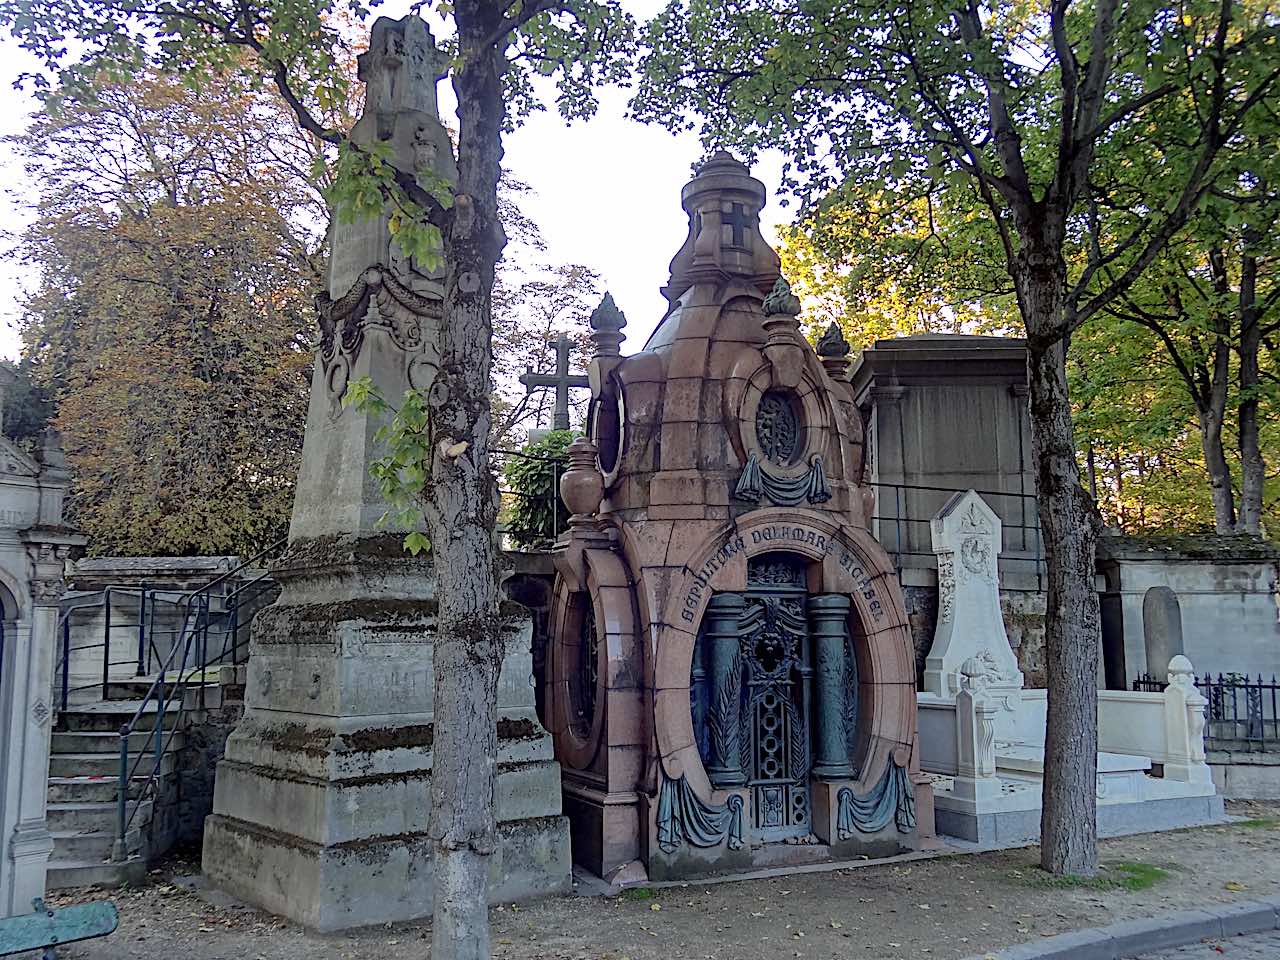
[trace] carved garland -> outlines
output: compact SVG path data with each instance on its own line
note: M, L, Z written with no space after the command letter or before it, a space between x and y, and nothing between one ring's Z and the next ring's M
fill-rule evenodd
M320 354L331 401L336 402L345 394L351 361L359 354L367 331L375 328L385 330L399 349L414 356L409 362L408 378L414 389L423 389L429 386L438 368L425 324L439 321L443 316L442 302L421 296L402 284L390 269L374 266L365 270L348 293L335 301L323 292L316 299L321 334Z

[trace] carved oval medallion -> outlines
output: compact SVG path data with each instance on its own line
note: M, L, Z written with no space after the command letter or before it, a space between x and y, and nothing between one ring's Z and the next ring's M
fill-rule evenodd
M756 411L756 436L762 453L768 461L781 465L789 465L797 461L802 451L801 428L801 419L798 400L790 390L768 390L762 395Z

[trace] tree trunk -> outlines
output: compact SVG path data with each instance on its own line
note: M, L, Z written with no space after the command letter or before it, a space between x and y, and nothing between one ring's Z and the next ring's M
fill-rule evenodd
M1031 428L1037 475L1038 508L1048 571L1045 647L1048 694L1041 830L1041 866L1050 873L1092 876L1097 870L1096 831L1097 684L1099 649L1099 606L1094 584L1095 550L1098 525L1097 512L1083 489L1076 454L1066 372L1066 339L1053 333L1062 330L1065 267L1025 273L1019 294L1028 334Z
M1088 481L1090 494L1096 503L1098 495L1096 459L1095 449L1091 440L1087 445L1086 464Z
M505 648L499 607L496 528L498 497L489 459L492 288L496 263L505 241L496 211L504 114L498 53L489 39L500 21L494 4L464 0L454 5L462 64L453 72L459 118L458 181L450 226L444 231L445 289L444 316L439 330L440 372L429 396L431 475L423 497L438 585L438 624L434 650L434 733L430 833L433 843L434 914L432 956L435 960L487 960L489 953L487 878L490 859L496 847L496 686Z
M1260 382L1259 357L1261 334L1260 319L1256 299L1257 259L1246 255L1242 262L1239 309L1241 330L1239 348L1239 376L1240 398L1237 411L1241 470L1241 491L1237 530L1260 537L1266 465L1260 448L1258 419Z
M1202 448L1209 480L1215 518L1215 530L1220 534L1234 533L1236 522L1234 496L1230 468L1225 456L1222 435L1224 409L1204 409L1199 412L1198 417Z

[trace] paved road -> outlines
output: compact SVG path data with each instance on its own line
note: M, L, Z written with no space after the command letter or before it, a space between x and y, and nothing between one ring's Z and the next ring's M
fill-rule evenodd
M1142 955L1139 960L1222 960L1280 960L1280 931L1275 931L1228 939L1223 941L1204 942Z

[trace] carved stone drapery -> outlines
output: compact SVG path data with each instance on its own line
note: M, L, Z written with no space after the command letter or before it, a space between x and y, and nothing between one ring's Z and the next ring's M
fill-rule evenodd
M656 817L659 847L665 852L672 853L685 841L698 848L713 847L726 840L729 850L740 850L743 846L743 798L736 794L730 795L723 806L714 806L701 800L683 775L677 780L670 780L664 773L661 777Z
M890 762L881 779L869 793L859 797L848 787L841 788L837 795L837 837L841 840L851 839L856 832L866 834L876 833L894 823L899 833L907 833L916 827L915 801L913 789L907 768Z
M762 496L779 506L797 506L807 502L815 504L825 502L832 497L820 456L815 455L811 460L809 472L796 476L776 475L760 464L754 454L750 454L734 492L735 499L758 503Z
M385 331L394 345L404 353L409 384L416 390L428 390L438 370L438 361L431 328L443 317L441 301L417 294L398 279L392 269L376 266L365 270L347 293L335 301L323 292L316 299L321 334L320 357L324 372L324 380L335 414L351 377L351 370L369 332L375 329Z

